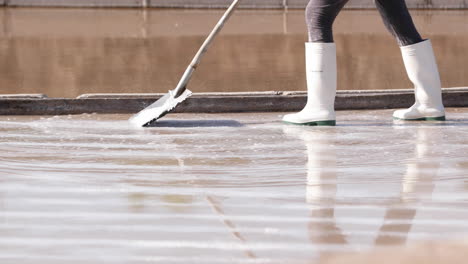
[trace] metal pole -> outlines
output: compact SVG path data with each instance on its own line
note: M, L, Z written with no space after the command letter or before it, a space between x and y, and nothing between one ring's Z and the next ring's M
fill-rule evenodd
M226 22L230 17L236 9L240 2L240 0L234 0L230 6L218 22L212 31L202 45L198 51L190 64L184 73L176 88L174 89L174 93L176 98L180 96L186 89L186 85L187 85L193 73L198 66L202 57L207 51L209 46L212 42L216 36L221 30Z

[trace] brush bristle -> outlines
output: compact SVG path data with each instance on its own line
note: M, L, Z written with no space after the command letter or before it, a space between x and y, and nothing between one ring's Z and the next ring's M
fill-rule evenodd
M183 94L176 98L175 99L172 91L171 91L155 102L138 113L132 117L129 121L136 126L141 127L147 127L153 124L160 118L164 116L175 108L178 104L182 102L190 96L192 95L192 92L186 89Z

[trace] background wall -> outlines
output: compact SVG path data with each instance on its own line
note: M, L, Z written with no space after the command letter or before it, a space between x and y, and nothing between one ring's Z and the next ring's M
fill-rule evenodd
M75 97L84 93L164 93L173 88L202 42L224 11L220 10L150 9L107 9L93 8L83 9L61 8L2 8L0 14L0 92L6 94L29 93L44 93L52 97ZM215 41L191 80L190 87L194 92L305 91L304 46L307 37L303 10L240 10L232 18ZM395 41L385 29L377 10L349 10L341 13L336 22L334 32L338 50L338 87L342 90L368 90L413 88L406 75L399 49ZM424 36L433 40L444 87L468 87L467 47L468 35L468 10L413 10L413 19Z
M218 8L225 7L233 0L0 0L0 5L15 6L48 6L91 7L175 7L198 8ZM285 5L291 8L304 8L308 0L243 0L241 6L245 8L284 8ZM468 0L407 0L407 3L410 8L434 8L451 9L468 8ZM350 0L346 8L374 8L373 0Z

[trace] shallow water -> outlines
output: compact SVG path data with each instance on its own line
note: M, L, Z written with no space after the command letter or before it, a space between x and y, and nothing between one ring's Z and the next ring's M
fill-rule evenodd
M52 97L74 97L86 93L127 93L131 92L148 93L164 92L175 87L183 72L208 33L222 14L224 10L182 10L150 9L145 11L134 9L62 9L24 8L4 9L0 10L0 93L44 93ZM292 91L305 90L304 55L304 43L307 39L303 10L280 11L276 10L241 10L234 15L208 52L190 83L191 90L195 92L276 91ZM407 79L398 47L383 25L376 10L346 10L339 15L334 30L338 51L339 79L338 88L342 90L394 89L411 88L412 84ZM413 11L414 19L423 36L433 40L444 87L468 86L467 52L468 34L468 10L450 11Z
M391 123L391 111L338 112L338 127L321 128L288 126L279 123L279 114L236 114L214 115L172 114L161 120L157 127L138 129L129 126L126 115L88 115L53 117L0 117L0 262L8 263L147 263L309 263L326 254L365 250L377 246L404 244L411 241L468 237L468 187L466 173L468 166L468 109L450 109L447 123Z

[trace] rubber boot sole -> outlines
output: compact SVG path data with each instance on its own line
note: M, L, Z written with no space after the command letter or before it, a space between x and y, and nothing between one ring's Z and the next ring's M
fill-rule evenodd
M446 121L446 117L444 116L440 116L442 117L426 117L414 119L405 119L394 117L392 118L395 120L412 121Z
M336 126L336 121L334 120L329 120L325 121L318 121L303 123L295 123L291 122L283 121L283 123L294 125L305 126Z

